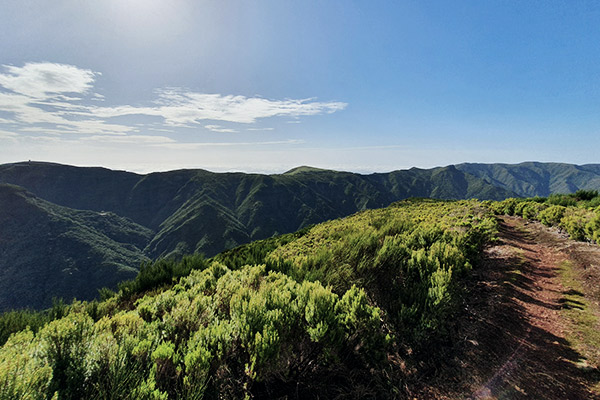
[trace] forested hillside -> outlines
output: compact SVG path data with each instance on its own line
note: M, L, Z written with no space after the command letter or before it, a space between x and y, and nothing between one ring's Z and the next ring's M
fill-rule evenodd
M135 277L140 263L147 258L142 251L152 236L152 231L114 213L73 210L50 203L37 197L17 186L0 184L0 311L26 307L43 308L51 306L53 297L62 297L69 300L75 297L88 300L96 297L98 285L115 287L118 282Z
M210 255L249 241L266 238L279 233L292 232L308 225L344 216L369 208L384 207L395 201L411 197L427 197L445 199L477 198L499 200L515 194L496 188L479 179L450 167L427 170L414 169L383 174L362 175L353 173L301 168L279 175L266 175L235 173L214 173L202 170L183 170L143 175L97 168L82 168L46 163L19 163L0 166L0 182L22 186L39 197L59 205L76 209L113 212L155 231L156 235L146 249L146 255L153 257L200 252Z
M6 251L0 253L0 286L5 289L0 296L0 309L19 307L48 307L53 297L91 299L102 286L116 287L117 282L135 275L142 259L164 257L180 257L185 254L200 253L210 256L237 245L283 233L292 232L309 225L348 215L361 210L385 206L396 200L412 196L455 198L479 197L501 199L509 193L493 187L476 178L464 174L451 167L432 170L399 171L387 174L362 175L342 172L301 168L279 175L265 175L234 173L219 174L201 170L184 170L141 175L98 168L80 168L55 164L28 162L0 166L0 181L25 188L12 196L0 198L0 212L9 221L0 228Z
M554 193L573 193L581 189L600 189L600 164L577 165L558 163L525 162L518 164L462 164L456 165L457 169L483 179L495 186L506 189L515 193L520 197L548 196Z
M22 186L41 206L33 213L18 210L19 206L5 200L0 203L0 213L11 212L10 223L3 226L3 241L20 236L19 244L0 254L0 265L9 266L0 271L1 276L11 276L13 267L28 276L23 293L33 291L37 296L18 296L9 290L5 295L15 300L3 307L26 306L47 306L52 296L87 299L93 297L101 286L113 286L124 276L131 276L139 267L140 260L200 253L211 256L244 243L293 231L324 221L346 216L361 210L384 207L395 201L411 197L450 199L474 198L499 200L523 193L535 193L600 185L596 167L532 163L516 165L495 165L466 164L430 169L413 169L366 175L304 167L299 167L282 174L268 175L237 173L214 173L202 170L182 170L144 175L98 168L85 168L36 162L0 165L0 183ZM67 220L77 220L77 229L87 229L101 234L76 235L77 243L86 242L86 248L68 245L73 229L66 224L37 224L35 233L23 234L31 219L42 221L47 217L33 218L42 209L41 216L53 206ZM88 265L90 248L107 265L118 265L118 276L113 279L102 268ZM103 227L97 225L109 220L119 221ZM83 279L82 271L97 270ZM82 210L87 210L90 218L82 219ZM63 283L49 286L53 279ZM73 278L79 283L71 284Z

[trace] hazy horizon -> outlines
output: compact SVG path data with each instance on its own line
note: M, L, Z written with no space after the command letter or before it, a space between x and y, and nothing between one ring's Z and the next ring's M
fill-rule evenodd
M505 163L501 162L495 163L474 163L466 162L453 164L435 165L427 167L415 166L408 166L385 170L357 169L329 168L313 165L297 165L290 168L273 170L265 169L263 170L250 167L246 168L234 168L224 169L199 167L195 166L172 168L157 166L154 168L137 170L125 168L113 167L97 164L70 164L53 161L43 160L19 160L14 162L0 163L0 165L14 164L31 162L32 163L40 163L55 164L85 168L103 168L112 170L129 172L142 175L160 172L167 172L184 169L197 169L217 173L238 173L255 174L274 175L283 174L291 170L302 167L306 167L333 171L338 172L346 172L364 175L379 173L387 173L395 171L408 170L414 168L427 170L428 169L441 168L463 164L482 164L515 165L529 163L554 164L566 164L580 166L593 164L598 165L599 163L590 163L578 164L549 161L527 160L514 163Z

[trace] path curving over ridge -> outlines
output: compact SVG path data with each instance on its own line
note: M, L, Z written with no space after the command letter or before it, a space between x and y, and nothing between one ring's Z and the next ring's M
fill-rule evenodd
M454 347L450 352L456 356L434 377L423 377L408 389L411 399L548 399L600 399L600 250L600 246L569 240L557 230L516 217L499 217L500 228L499 241L486 249L481 265L475 271L455 334Z

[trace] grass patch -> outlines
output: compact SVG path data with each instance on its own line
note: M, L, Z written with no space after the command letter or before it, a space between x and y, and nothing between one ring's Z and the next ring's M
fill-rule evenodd
M523 276L523 275L520 269L512 269L514 270L507 271L506 275L507 277L504 281L504 283L508 283L515 284L519 278ZM522 264L518 265L521 266Z
M513 269L506 271L506 277L502 283L515 285L523 276L522 270L525 265L527 261L523 250L521 249L514 248L512 252L514 256L513 263ZM522 230L519 226L517 229Z
M598 368L600 365L600 322L594 309L594 305L589 302L585 297L583 288L574 265L569 261L564 261L559 264L559 275L561 282L565 289L562 294L561 300L559 301L562 307L561 314L569 322L567 338L586 359L579 362L577 365L583 368ZM600 390L600 383L595 387Z

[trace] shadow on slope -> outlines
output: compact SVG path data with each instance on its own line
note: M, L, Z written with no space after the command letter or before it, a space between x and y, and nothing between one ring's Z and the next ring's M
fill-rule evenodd
M455 333L454 347L447 349L449 356L446 366L438 371L430 371L430 375L419 376L411 390L421 398L520 399L540 398L549 399L589 399L600 398L588 389L600 383L600 374L597 370L582 367L583 356L574 349L572 344L563 337L557 317L563 293L550 283L557 273L557 268L548 263L547 254L540 258L539 244L530 236L513 225L501 221L499 235L501 241L486 251L486 257L480 267L473 271L473 277Z
M97 289L104 286L116 287L117 283L136 276L140 262L146 259L141 250L152 236L152 231L114 214L75 210L55 205L39 198L17 186L0 184L0 310L30 307L39 309L51 306L53 297L61 297L68 300L76 297L82 300L89 300L97 296Z

